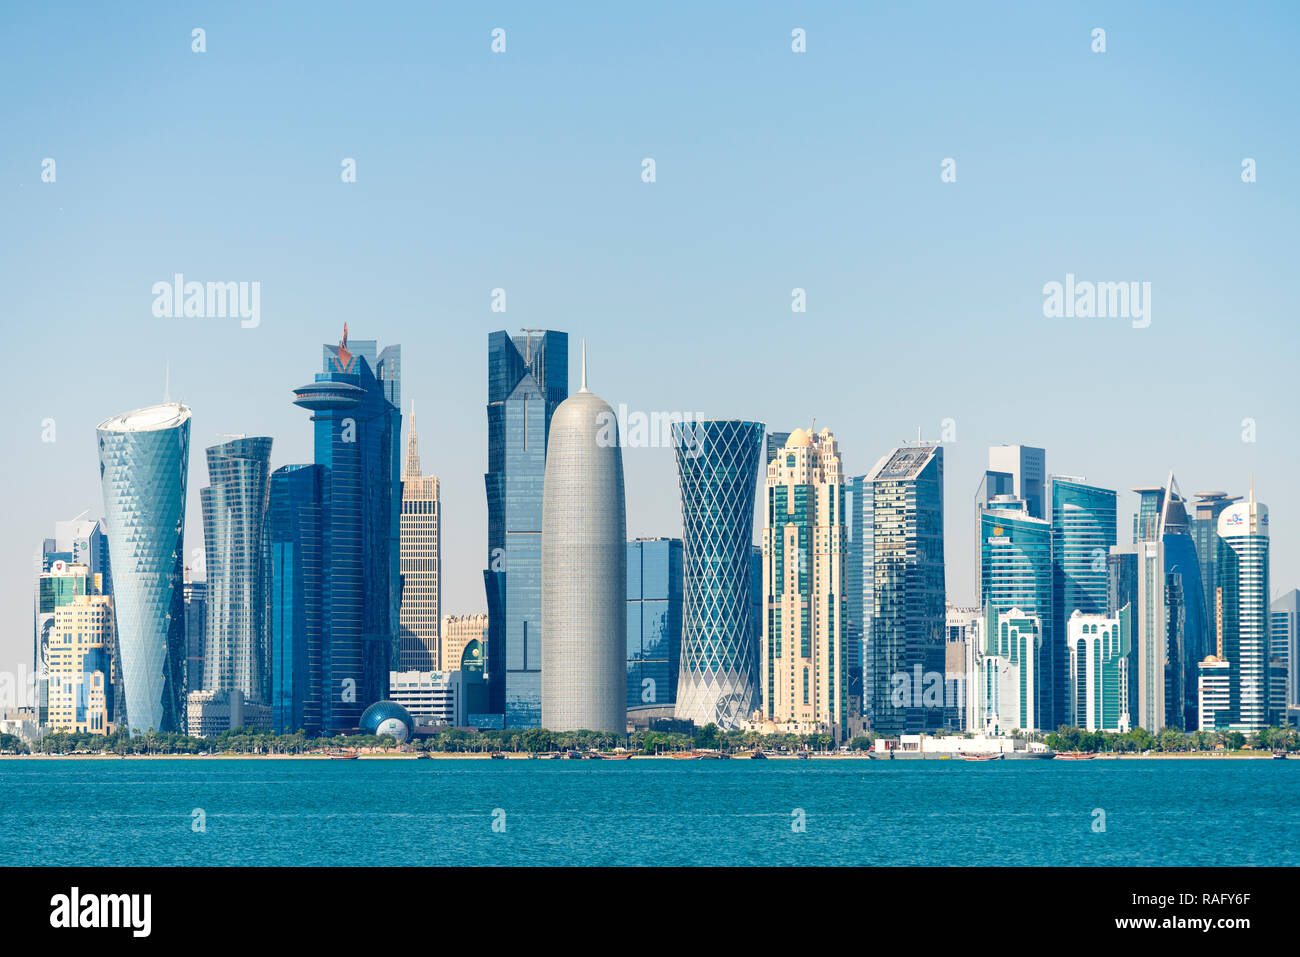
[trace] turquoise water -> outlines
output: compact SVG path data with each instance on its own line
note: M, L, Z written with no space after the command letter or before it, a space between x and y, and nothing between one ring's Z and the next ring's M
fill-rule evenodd
M352 760L0 760L0 865L1004 865L1294 865L1300 862L1300 760L1204 760L968 763L957 761L610 761ZM1095 808L1104 811L1105 832L1094 832ZM194 831L195 809L202 809L206 831Z

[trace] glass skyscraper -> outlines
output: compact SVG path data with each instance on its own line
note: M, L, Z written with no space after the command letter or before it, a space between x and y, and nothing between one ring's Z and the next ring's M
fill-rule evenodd
M864 649L870 634L871 617L874 612L874 559L873 536L874 529L872 489L863 476L848 478L845 484L845 525L847 536L845 555L845 643L848 668L848 694L850 715L862 715L870 722L869 701L864 695L864 688L870 686L866 676Z
M1043 676L1044 683L1049 685L1052 704L1051 721L1044 726L1054 728L1068 720L1067 695L1067 621L1076 610L1088 615L1106 613L1108 591L1108 559L1111 547L1116 544L1116 491L1086 484L1081 479L1053 476L1051 480L1051 515L1053 542L1053 616L1044 644L1049 650L1050 667Z
M1054 729L1056 725L1047 723L1053 712L1050 683L1044 680L1050 669L1050 637L1053 618L1052 557L1052 530L1050 521L1030 516L1026 503L1011 495L1002 495L990 502L980 515L981 584L980 593L985 622L981 632L987 645L998 635L999 616L1016 608L1039 622L1041 641L1036 650L1039 656L1033 663L1033 672L1038 678L1034 685L1037 697L1029 714L1035 728ZM990 647L980 651L991 654L995 653Z
M178 403L165 403L106 419L96 429L108 534L113 557L113 581L117 628L117 651L121 662L127 726L133 734L153 729L162 732L184 731L184 711L181 700L186 652L183 595L183 538L190 435L190 409Z
M1221 542L1217 563L1218 588L1222 598L1224 626L1224 655L1230 666L1230 709L1232 728L1247 732L1257 731L1268 726L1270 699L1269 652L1270 631L1269 604L1269 524L1267 507L1254 501L1253 488L1249 498L1222 511L1218 519L1218 532Z
M272 729L282 734L303 729L317 734L322 728L323 627L324 609L323 583L326 544L323 538L328 471L321 465L288 465L271 473L264 551L269 586L267 632L270 655L270 697Z
M200 491L205 546L206 598L207 623L204 638L203 690L223 692L240 691L245 701L267 702L267 653L265 629L266 604L263 555L263 531L269 491L269 467L272 439L268 437L239 437L206 449L210 486Z
M324 345L325 368L312 383L295 389L295 404L312 412L316 464L324 467L322 593L324 597L320 666L322 730L331 733L355 729L365 708L386 696L388 675L396 661L400 592L399 559L400 517L400 347L392 346L377 354L373 340L349 344L346 324L339 346Z
M682 540L668 538L642 538L627 542L627 710L666 708L670 716L675 704L680 663L683 616L683 597Z
M941 689L946 671L945 625L946 615L943 522L943 448L937 445L901 446L879 460L864 480L872 492L874 608L863 668L868 681L863 694L869 701L871 729L884 734L916 733L940 727L944 720L944 708L924 706L923 688L918 686L918 672L923 683L936 675ZM897 703L893 692L901 685L907 692Z
M527 330L513 338L504 331L490 333L488 356L488 469L485 480L488 514L488 566L484 573L489 619L488 658L489 712L503 715L506 728L540 727L542 647L541 610L541 535L546 453L552 416L568 393L568 340L566 332Z
M712 723L729 730L759 706L757 646L755 642L752 553L755 496L759 463L763 455L764 423L735 420L695 421L688 436L680 423L672 429L680 485L683 519L684 624L675 716L702 726Z

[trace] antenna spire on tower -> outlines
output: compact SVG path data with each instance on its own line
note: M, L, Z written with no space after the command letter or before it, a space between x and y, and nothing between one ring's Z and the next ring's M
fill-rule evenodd
M581 383L580 392L585 393L589 391L587 387L587 370L586 353L585 338L583 338L582 343L581 378Z

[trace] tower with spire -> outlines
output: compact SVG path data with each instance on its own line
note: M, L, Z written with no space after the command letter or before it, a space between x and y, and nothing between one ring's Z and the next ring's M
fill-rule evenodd
M400 521L400 572L402 580L402 594L399 616L398 669L405 671L440 670L439 627L441 611L440 502L439 478L422 474L419 454L415 408L412 400L405 463L402 480L402 503Z

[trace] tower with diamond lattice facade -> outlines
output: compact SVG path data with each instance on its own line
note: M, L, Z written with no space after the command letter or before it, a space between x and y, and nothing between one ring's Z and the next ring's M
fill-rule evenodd
M712 722L725 730L733 729L758 706L758 659L752 615L752 554L755 493L759 463L763 455L764 423L736 420L711 420L674 424L673 435L681 489L684 530L683 543L684 604L681 662L675 715L701 726Z

